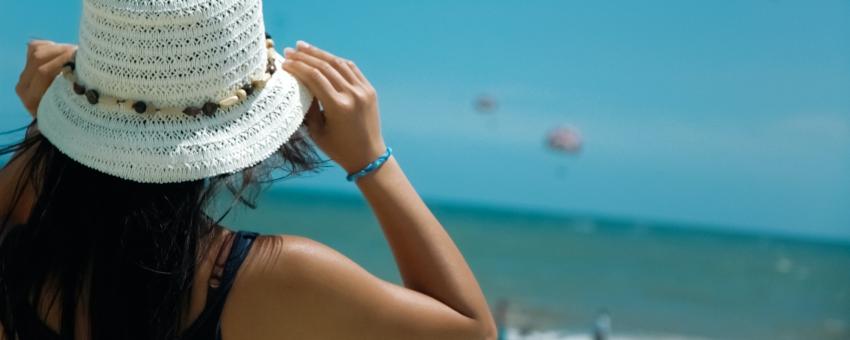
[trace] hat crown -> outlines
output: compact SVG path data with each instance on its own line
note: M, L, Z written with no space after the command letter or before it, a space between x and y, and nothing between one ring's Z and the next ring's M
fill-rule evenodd
M195 106L229 96L236 89L265 73L268 61L261 0L84 0L75 70L81 84L105 95L128 100L142 101L157 107L178 107Z

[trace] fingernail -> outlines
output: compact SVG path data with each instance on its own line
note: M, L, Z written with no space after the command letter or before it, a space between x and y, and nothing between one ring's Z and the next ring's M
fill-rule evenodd
M310 44L304 41L300 40L296 44L298 48L301 48L308 49L312 46Z
M294 49L290 47L286 47L283 51L284 52L284 56L288 56L296 51Z

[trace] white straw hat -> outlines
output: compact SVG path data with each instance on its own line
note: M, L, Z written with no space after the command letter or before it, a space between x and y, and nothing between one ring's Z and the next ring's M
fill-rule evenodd
M191 181L239 171L263 161L282 146L301 125L306 111L312 102L312 96L304 86L281 68L282 57L274 51L274 43L265 33L261 0L84 0L78 48L74 62L69 63L48 89L38 109L38 127L42 134L63 153L83 165L120 178L143 183L169 183Z

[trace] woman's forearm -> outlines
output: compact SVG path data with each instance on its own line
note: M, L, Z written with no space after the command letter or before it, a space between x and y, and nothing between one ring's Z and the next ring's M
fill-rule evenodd
M395 158L391 158L381 169L359 180L358 186L372 208L380 223L395 257L405 286L435 298L463 315L481 322L483 327L493 327L494 323L484 296L471 270L449 235L422 200L406 177Z

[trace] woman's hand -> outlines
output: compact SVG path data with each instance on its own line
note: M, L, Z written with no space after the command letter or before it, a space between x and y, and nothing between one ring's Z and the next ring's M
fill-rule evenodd
M71 60L76 50L76 46L67 44L58 44L51 41L41 40L33 40L28 44L26 65L20 76L19 81L16 87L16 92L23 104L32 116L35 117L37 112L40 101L47 89L56 77L61 71L64 64Z
M386 149L381 132L379 110L376 91L354 63L336 56L303 42L298 42L297 49L288 48L283 51L286 57L283 68L305 84L319 101L314 101L306 117L306 122L311 137L322 150L349 173L357 172L384 153Z

